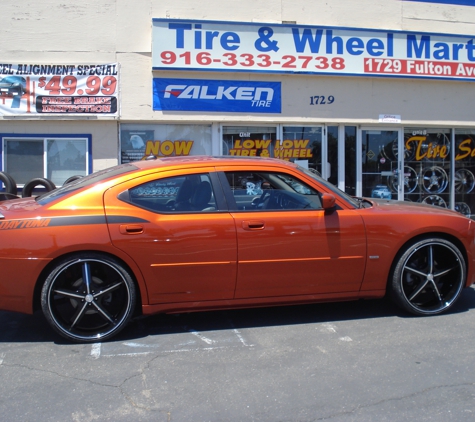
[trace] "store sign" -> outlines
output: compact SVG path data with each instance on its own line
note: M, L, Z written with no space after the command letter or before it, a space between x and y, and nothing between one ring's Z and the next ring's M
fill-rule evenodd
M56 65L34 64L0 64L0 115L28 115L41 114L45 115L70 114L118 115L118 100L117 96L118 88L118 63L99 65Z
M400 115L382 114L380 115L379 116L379 122L386 123L401 123L401 117Z
M153 78L153 110L203 111L260 113L281 113L281 82L265 82L243 81L187 79L173 79Z
M475 47L474 36L439 34L385 30L361 29L285 24L246 23L160 19L153 19L153 30L152 63L153 69L229 71L281 73L303 73L341 75L380 76L475 80Z
M271 140L257 140L249 139L239 140L234 141L233 148L228 152L232 156L252 156L273 157L285 160L296 159L307 159L313 157L312 150L308 148L310 140L306 140L302 139L298 140L285 140L281 142L280 140L275 141L273 146Z

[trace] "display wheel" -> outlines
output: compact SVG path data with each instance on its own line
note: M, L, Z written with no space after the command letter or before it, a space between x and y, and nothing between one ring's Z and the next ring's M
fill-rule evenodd
M404 160L405 162L410 161L412 161L415 155L415 153L416 149L412 147L409 149L404 145ZM395 159L397 160L399 156L398 141L397 137L392 143L392 153Z
M422 200L422 204L423 203L430 205L437 206L445 208L447 208L447 205L443 198L437 195L429 195Z
M474 174L470 171L466 169L460 169L455 172L454 178L455 190L458 193L470 193L473 189L475 185L475 178Z
M404 166L403 182L404 186L404 193L412 193L417 188L418 184L419 177L417 173L413 168L408 166ZM399 184L398 179L397 173L389 177L389 185L393 191L397 193Z
M469 206L464 202L456 202L455 205L454 210L470 218L471 214L471 210Z
M443 168L438 166L431 166L433 167L428 167L422 170L421 179L421 183L425 191L429 193L434 193L434 194L443 192L446 188L448 183L448 179L447 174Z

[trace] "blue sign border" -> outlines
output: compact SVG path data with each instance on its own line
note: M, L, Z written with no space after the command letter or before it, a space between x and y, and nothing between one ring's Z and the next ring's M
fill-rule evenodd
M282 104L281 97L281 82L244 81L240 80L217 80L197 79L153 78L153 110L164 111L193 111L216 112L251 113L281 113Z

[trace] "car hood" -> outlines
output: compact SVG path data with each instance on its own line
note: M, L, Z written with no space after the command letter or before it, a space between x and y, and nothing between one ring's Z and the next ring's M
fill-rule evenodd
M382 212L386 211L388 212L402 214L430 214L458 216L467 218L462 214L449 209L427 204L405 201L400 201L384 199L368 198L364 198L372 203L374 208Z

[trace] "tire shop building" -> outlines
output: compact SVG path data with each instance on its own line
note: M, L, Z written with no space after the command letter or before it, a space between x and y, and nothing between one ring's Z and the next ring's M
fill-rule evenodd
M3 189L13 184L30 191L33 179L43 178L59 187L72 176L83 175L114 165L141 159L151 154L159 156L215 154L280 157L320 171L322 176L350 194L422 202L454 209L469 216L475 213L475 7L472 0L343 0L328 1L276 0L242 1L214 0L198 3L187 0L106 0L99 2L74 0L33 2L3 0L0 30L2 37L0 68L0 146Z

